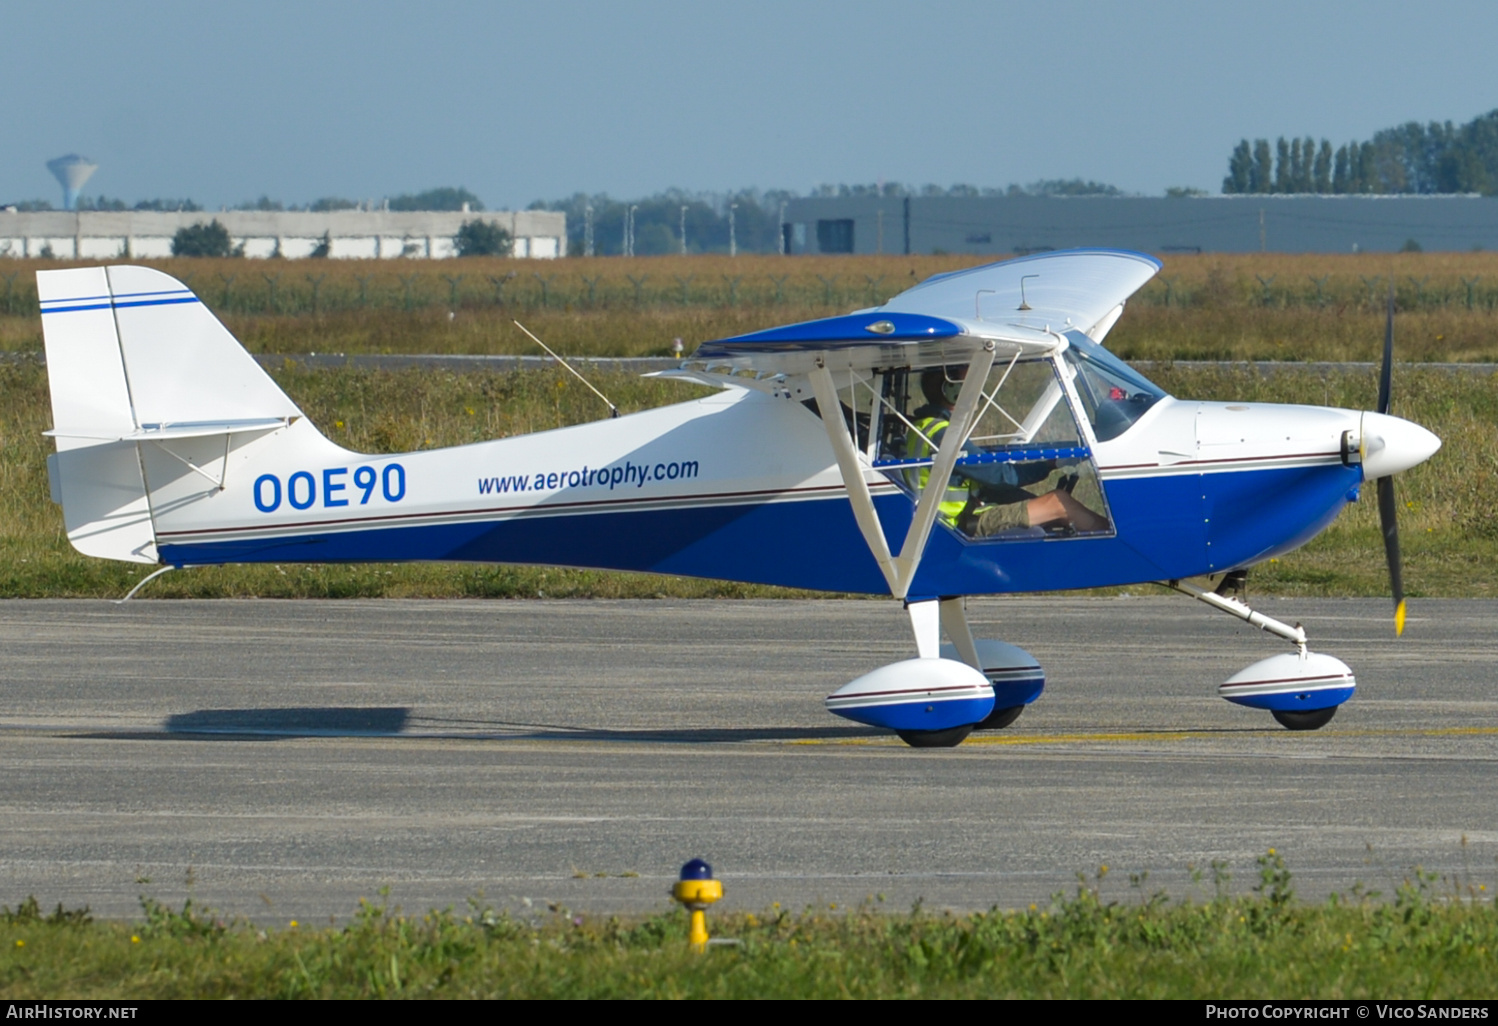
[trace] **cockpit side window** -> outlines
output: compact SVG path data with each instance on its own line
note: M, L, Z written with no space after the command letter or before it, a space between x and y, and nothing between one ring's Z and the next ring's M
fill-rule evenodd
M1166 393L1110 352L1080 332L1070 332L1067 336L1070 344L1063 357L1075 371L1074 385L1098 442L1108 441L1124 433Z
M972 539L1012 540L1112 534L1112 526L1097 474L1052 356L996 362L985 384L980 413L942 495L938 511L943 522ZM943 440L966 366L883 371L875 466L916 497L928 487L934 457Z

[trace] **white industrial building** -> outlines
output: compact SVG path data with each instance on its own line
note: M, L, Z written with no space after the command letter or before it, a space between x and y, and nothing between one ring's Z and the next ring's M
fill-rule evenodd
M552 211L488 212L405 212L348 210L327 212L277 211L166 212L144 211L66 211L22 212L0 208L0 257L79 259L154 258L170 257L173 237L180 228L219 221L247 257L308 257L327 239L330 258L383 259L406 257L443 258L456 256L453 239L462 224L474 220L490 221L509 231L514 241L513 256L546 259L566 256L566 214Z

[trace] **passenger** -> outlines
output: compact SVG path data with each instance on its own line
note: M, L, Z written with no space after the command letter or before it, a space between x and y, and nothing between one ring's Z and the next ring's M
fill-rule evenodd
M1001 463L959 467L953 472L938 510L944 521L970 536L983 537L1006 531L1066 525L1082 533L1108 529L1109 522L1073 497L1065 485L1038 496L1024 487L1046 480L1056 469L1055 460L1020 463ZM914 412L912 421L921 434L910 437L907 456L930 459L940 445L967 370L964 366L930 368L922 372L919 385L926 402ZM920 494L929 479L930 465L906 471L907 482ZM978 452L969 441L964 450Z

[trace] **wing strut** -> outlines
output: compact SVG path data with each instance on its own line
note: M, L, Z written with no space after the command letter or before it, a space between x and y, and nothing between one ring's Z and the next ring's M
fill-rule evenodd
M830 371L822 363L811 372L810 379L824 426L836 457L842 479L846 488L856 521L871 552L884 575L892 593L904 597L899 585L899 577L876 511L853 440L848 430Z
M864 468L847 425L831 374L822 360L809 376L819 408L858 525L895 598L906 598L920 563L953 468L981 412L979 401L995 357L995 346L991 340L974 355L925 486L920 495L911 524L898 554L892 556L864 475Z

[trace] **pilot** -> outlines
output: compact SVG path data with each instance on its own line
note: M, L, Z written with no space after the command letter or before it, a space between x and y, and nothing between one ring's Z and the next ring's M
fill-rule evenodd
M1045 480L1057 466L1053 460L1022 463L1001 463L961 467L954 472L939 506L940 515L949 524L971 536L990 536L1004 531L1063 525L1082 532L1105 530L1109 522L1075 499L1069 490L1058 488L1038 496L1024 487ZM930 458L941 443L966 372L966 366L930 367L921 373L920 388L926 402L914 412L912 421L921 434L910 437L907 455L918 458ZM923 490L931 474L929 465L906 471L907 481L918 493ZM966 451L978 451L968 442Z

